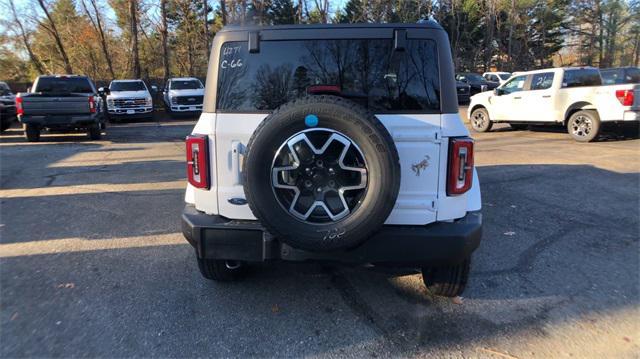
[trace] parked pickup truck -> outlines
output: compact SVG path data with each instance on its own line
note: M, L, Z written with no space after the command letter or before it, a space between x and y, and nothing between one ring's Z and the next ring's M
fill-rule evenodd
M121 119L141 119L139 118L149 119L153 117L153 104L152 95L144 81L138 79L134 80L113 80L109 86L109 94L107 98L107 102L109 118L112 122Z
M638 123L640 119L640 84L603 85L599 70L591 67L579 68L556 68L524 72L512 77L505 83L491 92L481 93L472 97L468 112L469 119L474 130L478 132L490 131L493 123L506 122L516 129L521 129L531 124L561 124L567 128L568 132L577 142L589 142L598 138L603 124L620 123Z
M26 139L31 142L39 141L41 129L72 130L86 130L89 137L93 140L99 139L105 122L102 94L98 93L93 82L87 76L69 75L48 75L38 77L27 93L17 93L16 101L18 120L23 124Z

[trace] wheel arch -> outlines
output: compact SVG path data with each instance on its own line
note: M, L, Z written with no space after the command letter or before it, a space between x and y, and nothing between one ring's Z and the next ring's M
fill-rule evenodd
M565 114L563 118L563 123L562 121L563 126L567 126L570 117L575 113L581 110L593 110L597 112L597 108L592 104L590 102L584 101L578 101L569 106L565 112Z

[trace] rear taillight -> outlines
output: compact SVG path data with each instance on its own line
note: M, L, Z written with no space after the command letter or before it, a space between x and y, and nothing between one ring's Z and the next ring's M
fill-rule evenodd
M23 98L19 96L18 95L15 99L16 107L16 111L17 115L23 115L24 113L23 102Z
M634 92L631 88L626 90L616 90L616 96L617 98L623 106L632 106L634 101Z
M210 184L208 162L209 164L208 137L205 135L189 135L186 139L187 172L188 182L196 188L209 189Z
M449 144L449 158L447 180L447 195L453 196L462 194L466 192L472 187L474 159L473 150L473 140L469 138L451 138Z
M90 96L88 97L89 107L90 113L96 113L96 107L95 100L94 96Z

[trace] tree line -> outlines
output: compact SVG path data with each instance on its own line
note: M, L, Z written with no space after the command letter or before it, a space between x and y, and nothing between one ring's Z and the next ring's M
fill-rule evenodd
M226 25L269 25L292 24L393 22L413 23L423 19L436 19L448 33L455 65L459 71L486 71L491 70L520 71L553 66L585 65L604 67L638 65L640 61L640 0L350 0L341 2L326 0L0 0L0 77L5 80L29 81L39 74L56 73L75 73L88 75L95 79L134 78L164 79L174 76L205 76L211 43L216 32Z

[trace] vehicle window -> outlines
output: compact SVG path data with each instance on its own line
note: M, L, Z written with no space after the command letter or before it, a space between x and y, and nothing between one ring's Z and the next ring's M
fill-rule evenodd
M203 88L203 86L201 82L197 80L172 80L170 89L175 90L195 89L199 89Z
M544 73L537 73L532 76L532 80L530 90L542 90L551 88L553 82L554 76L554 72L546 72Z
M600 76L600 71L597 69L578 69L576 70L566 70L563 77L562 86L564 88L578 87L589 86L598 86L602 84L602 80Z
M625 75L625 83L640 83L640 69L638 68L630 68L626 70Z
M439 89L439 73L435 41L428 40L408 40L405 51L394 51L391 39L358 40L268 41L261 42L260 53L248 53L247 42L231 42L223 45L220 57L217 94L217 110L231 112L270 111L287 102L307 94L330 90L359 103L375 112L404 111L438 112L440 108Z
M601 70L602 83L607 85L621 83L622 79L621 72L620 70Z
M495 75L491 75L490 80L490 81L495 82L499 82L499 78Z
M512 74L506 73L502 74L497 75L503 80L507 80L511 75Z
M523 76L518 76L513 78L502 86L500 88L502 91L508 94L516 92L521 91L523 90L526 79L526 75L521 75Z
M93 93L93 90L89 80L87 78L69 77L43 77L38 80L36 89L33 92L52 93Z
M147 89L142 81L115 81L110 83L109 89L112 91L146 91Z

